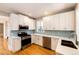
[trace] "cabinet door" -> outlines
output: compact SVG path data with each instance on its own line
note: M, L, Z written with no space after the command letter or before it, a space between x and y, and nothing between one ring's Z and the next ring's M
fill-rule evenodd
M24 25L24 17L23 16L19 14L19 25Z
M16 38L12 39L14 40L14 50L17 51L21 49L21 39Z
M35 30L35 20L31 19L30 18L29 26L29 30Z
M56 49L58 42L59 38L51 38L51 48L52 50L56 50Z
M10 17L10 26L11 30L18 30L18 29L19 21L18 23L19 18L18 15L14 14L11 14Z
M46 29L51 30L55 30L56 26L55 28L56 24L55 26L56 22L55 18L56 20L55 16L50 16L48 23L50 25L46 25L49 27Z
M14 51L14 43L13 45L14 41L11 37L8 39L8 48L10 51Z
M54 21L53 19L54 25L55 26L53 30L59 30L60 28L59 24L60 26L60 18L58 17L60 17L59 13L58 15L54 15ZM53 24L53 23L52 22L52 24Z
M42 36L34 35L31 36L32 40L31 39L32 43L38 44L38 45L42 46L42 41L43 43L42 38Z
M43 46L43 40L42 36L38 36L38 45Z
M59 22L59 30L66 30L66 24L67 26L66 21L66 16L63 12L63 14L58 14L60 15L59 19L60 17Z
M50 28L50 17L44 17L43 20L43 29L46 30L50 30L49 26Z
M38 36L36 35L31 35L31 39L32 43L38 44Z
M67 30L74 30L75 28L74 29L75 24L73 23L75 23L74 19L75 21L74 16L74 11L66 13L65 20L66 18L65 23L66 21L66 27L65 25L66 29Z
M8 43L8 47L10 51L15 52L21 49L21 38L19 38L11 37L10 39L9 37Z

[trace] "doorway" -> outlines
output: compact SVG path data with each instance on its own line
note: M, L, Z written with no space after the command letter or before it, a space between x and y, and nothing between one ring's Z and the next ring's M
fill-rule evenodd
M2 23L0 23L0 38L3 38L4 32L4 24Z
M0 23L0 49L3 48L3 42L4 30L4 24L2 23Z

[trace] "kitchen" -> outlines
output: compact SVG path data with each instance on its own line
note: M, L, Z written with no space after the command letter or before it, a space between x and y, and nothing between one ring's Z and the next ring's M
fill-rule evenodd
M25 4L23 5L27 5L22 9L22 12L21 9L17 9L19 8L18 5L21 5L22 7L23 3L22 5L20 4L0 4L0 8L2 5L5 9L4 12L8 8L11 8L11 7L10 5L13 5L17 7L13 7L12 8L15 8L15 10L12 10L8 13L10 13L7 19L9 19L4 21L4 24L6 24L6 29L4 31L4 36L3 36L6 40L7 38L8 44L8 50L14 53L15 53L20 50L22 50L26 48L27 48L26 45L31 46L29 45L34 44L49 50L52 50L56 52L56 55L75 55L79 54L79 38L78 40L79 34L79 27L78 22L79 24L79 20L78 17L79 19L78 13L79 15L79 4L73 3L65 4L67 3L56 4L58 3L54 4L41 4L41 5L40 7L40 3L36 4ZM40 14L45 11L38 10L40 11L38 12L37 10L35 15L34 15L33 15L29 12L25 14L23 13L25 13L23 9L29 6L29 8L33 14L34 14L35 9L34 8L36 8L37 8L36 10L40 9L40 8L44 10L45 7L47 11L46 10L44 14ZM53 8L50 7L55 7L54 11ZM25 9L28 11L29 11L27 8ZM15 11L19 10L18 11L18 12ZM56 6L51 6L54 5ZM53 10L52 12L50 11ZM8 7L6 8L4 7ZM34 9L30 9L32 8Z

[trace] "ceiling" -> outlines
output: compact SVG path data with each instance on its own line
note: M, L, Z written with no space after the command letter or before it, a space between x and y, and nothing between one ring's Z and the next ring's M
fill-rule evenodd
M68 10L74 8L76 5L76 3L0 3L0 13L10 14L10 13L14 12L19 13L30 16L31 17L36 18L50 14L54 14L61 11L66 10Z

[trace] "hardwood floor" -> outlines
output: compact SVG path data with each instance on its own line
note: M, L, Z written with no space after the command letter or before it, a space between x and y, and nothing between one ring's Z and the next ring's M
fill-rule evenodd
M25 48L24 49L19 51L15 53L13 53L8 50L7 43L7 39L4 39L0 38L0 55L55 55L55 51L49 50L40 46L35 44L31 44L29 47Z
M2 39L4 38L0 37L0 55L11 55L12 53L8 50L7 39Z
M26 54L31 55L55 55L55 51L49 50L38 45L34 44L31 45L25 49L21 51L17 52L17 54L24 55Z

